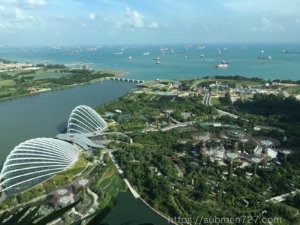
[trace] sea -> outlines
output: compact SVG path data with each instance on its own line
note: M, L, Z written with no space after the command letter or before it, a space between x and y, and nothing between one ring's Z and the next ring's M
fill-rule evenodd
M56 64L65 64L72 67L77 68L83 65L87 68L95 69L123 71L125 73L124 77L142 80L169 79L182 79L199 78L207 76L215 76L238 75L248 77L258 77L267 80L281 79L282 80L291 80L295 81L300 79L300 43L288 44L255 44L211 44L207 45L193 44L161 45L119 45L69 46L35 47L0 47L0 58L22 62ZM219 69L215 67L224 60L229 66L224 69Z

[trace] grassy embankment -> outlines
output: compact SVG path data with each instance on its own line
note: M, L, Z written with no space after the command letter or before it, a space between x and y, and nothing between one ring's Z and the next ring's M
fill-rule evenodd
M100 202L100 208L103 208L108 205L111 201L112 200L116 198L120 191L121 192L126 191L127 188L120 175L119 174L117 169L110 158L106 154L105 159L105 165L101 165L95 166L94 170L91 173L95 179L95 181L93 185L92 183L91 189L99 196Z

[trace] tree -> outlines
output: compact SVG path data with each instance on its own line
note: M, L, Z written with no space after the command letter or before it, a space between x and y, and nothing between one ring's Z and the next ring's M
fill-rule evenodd
M195 187L194 196L196 199L202 201L200 200L205 200L207 198L209 191L209 190L205 181L206 181L206 179L202 180L203 179L199 179L196 183Z
M222 101L221 101L224 105L228 106L232 105L231 95L230 92L226 92L224 97Z

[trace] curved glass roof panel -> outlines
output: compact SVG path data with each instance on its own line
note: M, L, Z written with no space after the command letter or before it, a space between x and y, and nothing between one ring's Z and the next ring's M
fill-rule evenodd
M62 171L77 160L77 148L73 145L64 141L50 138L36 138L24 142L15 147L7 157L2 169L0 176L1 181L0 185L7 195L16 194L26 190L42 182L57 173Z

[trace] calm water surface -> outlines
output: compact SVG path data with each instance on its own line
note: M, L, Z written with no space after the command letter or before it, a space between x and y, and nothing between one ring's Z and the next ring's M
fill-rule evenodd
M69 115L74 107L81 104L87 105L93 107L112 100L128 92L135 87L135 84L115 81L104 81L106 82L85 85L53 92L46 92L38 95L26 97L0 102L0 141L1 145L0 150L0 161L4 161L6 157L13 148L20 143L28 139L39 137L53 137L60 132L63 126L67 121Z
M117 203L116 205L110 213L105 220L108 224L113 225L118 225L131 220L135 220L137 225L138 224L151 223L155 225L173 225L155 213L145 205L142 201L135 199L129 191L124 193L120 193L117 199Z
M162 79L176 79L199 78L210 75L240 75L248 77L256 76L265 79L283 79L300 80L300 44L281 44L211 44L204 46L199 44L189 45L180 44L176 45L165 45L111 46L78 46L55 48L51 47L21 48L0 48L0 58L5 58L18 61L27 62L40 63L44 62L51 63L63 63L71 66L83 62L96 69L119 70L125 70L130 72L125 77L145 80ZM214 67L223 60L229 63L228 69L217 69ZM261 57L266 58L272 56L272 60L263 60L257 58ZM156 64L154 59L160 57L160 64ZM133 60L128 60L130 56Z

